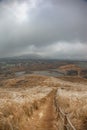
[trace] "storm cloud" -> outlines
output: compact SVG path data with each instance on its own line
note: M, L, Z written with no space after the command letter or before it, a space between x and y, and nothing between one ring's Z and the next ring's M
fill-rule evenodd
M78 59L87 59L87 7L87 0L0 0L0 57L14 56L18 55L27 54L36 54L40 55L44 57L55 58L59 59L63 58Z

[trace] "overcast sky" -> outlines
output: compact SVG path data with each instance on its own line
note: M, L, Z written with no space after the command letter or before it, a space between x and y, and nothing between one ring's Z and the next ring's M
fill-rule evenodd
M25 54L33 54L40 55L43 57L55 58L60 59L87 59L87 0L0 0L0 57L15 56Z

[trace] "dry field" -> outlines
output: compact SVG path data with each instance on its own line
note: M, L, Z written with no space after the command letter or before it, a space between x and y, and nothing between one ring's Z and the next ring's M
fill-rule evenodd
M59 69L63 71L71 70L75 70L80 71L82 69L80 67L75 65L76 64L67 64L69 65L60 66Z
M57 113L56 112L56 107L54 103L55 98L57 100L57 104L60 106L64 113L67 113L73 125L75 126L76 130L87 130L87 81L83 79L80 83L78 79L76 83L76 80L74 76L74 80L71 80L70 77L66 78L67 79L59 78L61 79L50 77L33 75L27 76L29 75L24 75L26 76L23 76L11 79L1 81L0 84L0 130L58 130L59 127L58 124L59 121L62 127L62 122L60 122L60 117L57 121L56 117Z
M57 90L56 98L57 100L58 105L62 110L69 118L74 126L75 126L76 130L87 130L87 80L82 78L74 77L64 77L66 78L62 77L62 78L60 77L59 79L53 78L45 80L45 82L50 82L50 83L52 82L55 86L59 86ZM61 121L61 125L63 125L62 123ZM60 123L60 118L59 121Z
M59 106L60 106L65 114L66 112L68 116L71 120L73 124L76 128L78 130L87 130L87 91L85 92L86 91L81 91L65 90L59 89L57 93L57 98Z
M79 83L86 84L87 86L87 79L81 78L83 77L71 76L63 76L59 78L66 81L69 81L73 83L74 82L75 83Z
M54 89L51 87L47 87L47 85L45 85L44 80L48 78L47 77L41 76L32 76L32 75L30 76L20 77L16 79L12 79L6 80L1 82L0 93L0 130L45 130L56 130L55 121L55 111L53 102L54 96Z
M82 80L82 79L80 80L76 78L78 80L76 81L74 76L74 81L72 77L71 80L69 76L68 79L67 79L66 77L67 81L65 81L63 85L64 87L59 88L57 92L57 100L58 104L63 111L63 112L67 114L73 125L75 126L76 130L87 130L87 80ZM69 78L70 82L68 80Z

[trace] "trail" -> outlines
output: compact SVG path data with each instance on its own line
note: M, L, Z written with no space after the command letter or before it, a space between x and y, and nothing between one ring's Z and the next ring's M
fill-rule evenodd
M53 92L48 98L44 105L42 106L41 107L38 111L34 113L30 121L30 125L28 129L29 130L57 130L56 123L56 116L54 104L54 100L55 92Z

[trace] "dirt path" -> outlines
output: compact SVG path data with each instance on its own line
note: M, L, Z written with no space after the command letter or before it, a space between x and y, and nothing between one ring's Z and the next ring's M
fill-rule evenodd
M55 113L54 102L54 98L55 94L53 94L55 93L51 94L51 96L49 96L47 100L43 106L38 110L35 112L34 113L30 121L30 125L28 129L29 130L57 130L56 126L55 122L56 124L55 119L56 121L55 117L56 117Z

